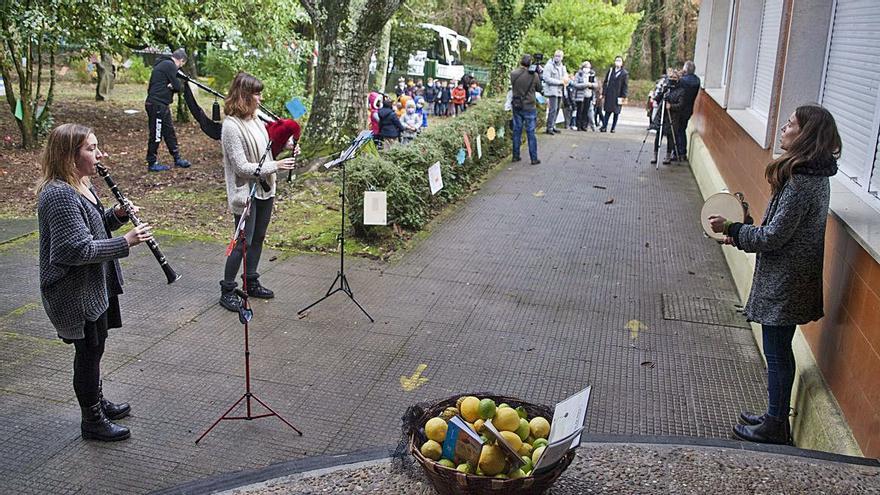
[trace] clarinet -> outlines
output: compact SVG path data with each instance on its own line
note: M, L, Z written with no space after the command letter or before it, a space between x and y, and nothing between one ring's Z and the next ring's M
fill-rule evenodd
M130 203L121 192L111 177L107 169L101 164L97 162L96 166L98 173L104 179L121 207L126 213L133 225L138 226L141 222L136 215ZM145 242L152 252L166 276L168 285L179 279L180 275L175 272L168 263L154 238Z

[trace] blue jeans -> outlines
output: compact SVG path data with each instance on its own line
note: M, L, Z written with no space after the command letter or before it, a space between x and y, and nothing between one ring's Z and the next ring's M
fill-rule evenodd
M768 389L768 414L776 418L787 418L789 414L791 393L795 374L795 360L792 349L792 342L796 327L795 325L776 326L762 325L762 329L764 353L767 361Z
M687 134L686 129L689 121L689 117L687 118L679 118L675 124L675 129L677 149L677 153L680 158L687 157Z
M513 146L513 157L520 157L520 150L522 139L522 133L524 125L527 137L528 147L530 157L533 161L538 159L537 152L537 142L535 133L537 121L537 110L513 110L513 130L512 134Z

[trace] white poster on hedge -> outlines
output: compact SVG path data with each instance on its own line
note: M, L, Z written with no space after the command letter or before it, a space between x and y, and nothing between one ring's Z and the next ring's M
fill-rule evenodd
M443 188L443 182L442 180L440 163L439 161L430 166L428 170L428 176L431 194L434 195Z
M364 196L364 225L387 225L387 193L384 191L365 191Z

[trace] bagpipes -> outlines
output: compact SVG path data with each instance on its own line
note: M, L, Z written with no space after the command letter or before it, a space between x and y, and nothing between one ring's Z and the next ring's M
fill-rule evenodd
M289 138L293 138L294 148L301 137L301 127L294 119L283 119L260 104L257 115L265 124L272 147L272 158L277 157L283 150ZM222 128L219 102L215 99L212 106L212 115L210 119L199 105L188 84L184 84L184 89L183 93L185 102L190 112L197 121L201 130L208 136L215 140L221 140ZM177 76L185 81L193 84L216 97L225 100L226 96L192 78L182 71L178 69ZM288 171L287 182L292 181L292 171Z

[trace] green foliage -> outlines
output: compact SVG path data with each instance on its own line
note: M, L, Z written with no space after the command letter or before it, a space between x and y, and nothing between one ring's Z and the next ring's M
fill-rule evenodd
M405 72L410 54L418 50L429 50L434 41L434 32L417 26L421 23L432 23L431 12L424 12L417 18L399 12L391 20L393 26L391 33L390 54L394 61L395 70Z
M280 115L284 113L284 103L292 97L304 94L305 72L303 65L309 55L305 43L296 49L282 43L252 47L242 38L232 38L233 41L225 43L225 47L209 46L204 63L206 69L214 78L214 87L222 93L226 93L232 80L238 72L245 71L259 78L264 83L263 96L263 104L272 111Z
M629 91L628 96L628 100L632 103L638 104L646 101L650 92L654 89L656 82L652 80L644 79L630 79L628 82L628 87Z
M152 72L152 68L146 66L142 57L135 55L130 58L131 62L130 66L126 68L120 66L118 69L118 81L124 83L133 83L144 84L148 83Z
M489 18L492 22L497 36L491 64L492 74L490 82L487 88L489 94L501 94L507 87L507 75L514 67L521 52L524 37L527 30L531 24L549 2L549 0L483 0Z
M626 13L623 5L613 5L602 0L553 0L527 29L522 47L522 53L543 53L548 60L557 48L565 52L565 62L570 72L588 59L598 71L611 64L615 56L627 53L633 33L642 13ZM474 56L484 62L489 62L494 54L493 49L497 42L496 28L490 19L482 25L474 29Z
M373 235L388 227L363 226L363 192L372 188L388 192L388 223L412 230L420 230L433 215L446 205L462 197L475 185L498 160L509 153L510 139L499 138L489 141L485 133L490 126L498 130L507 126L511 114L503 110L503 101L499 99L484 99L460 116L448 122L427 128L410 144L397 146L377 154L361 154L347 165L346 201L350 206L347 213L356 233L367 236ZM433 197L430 193L427 171L432 164L440 161L444 188ZM464 146L463 133L468 134L473 152L472 158L468 158L462 166L457 164L456 155ZM476 148L477 135L481 137L482 157L477 159Z
M88 84L94 82L96 77L95 69L89 70L89 61L85 58L72 58L70 61L73 71L77 81L83 84Z

